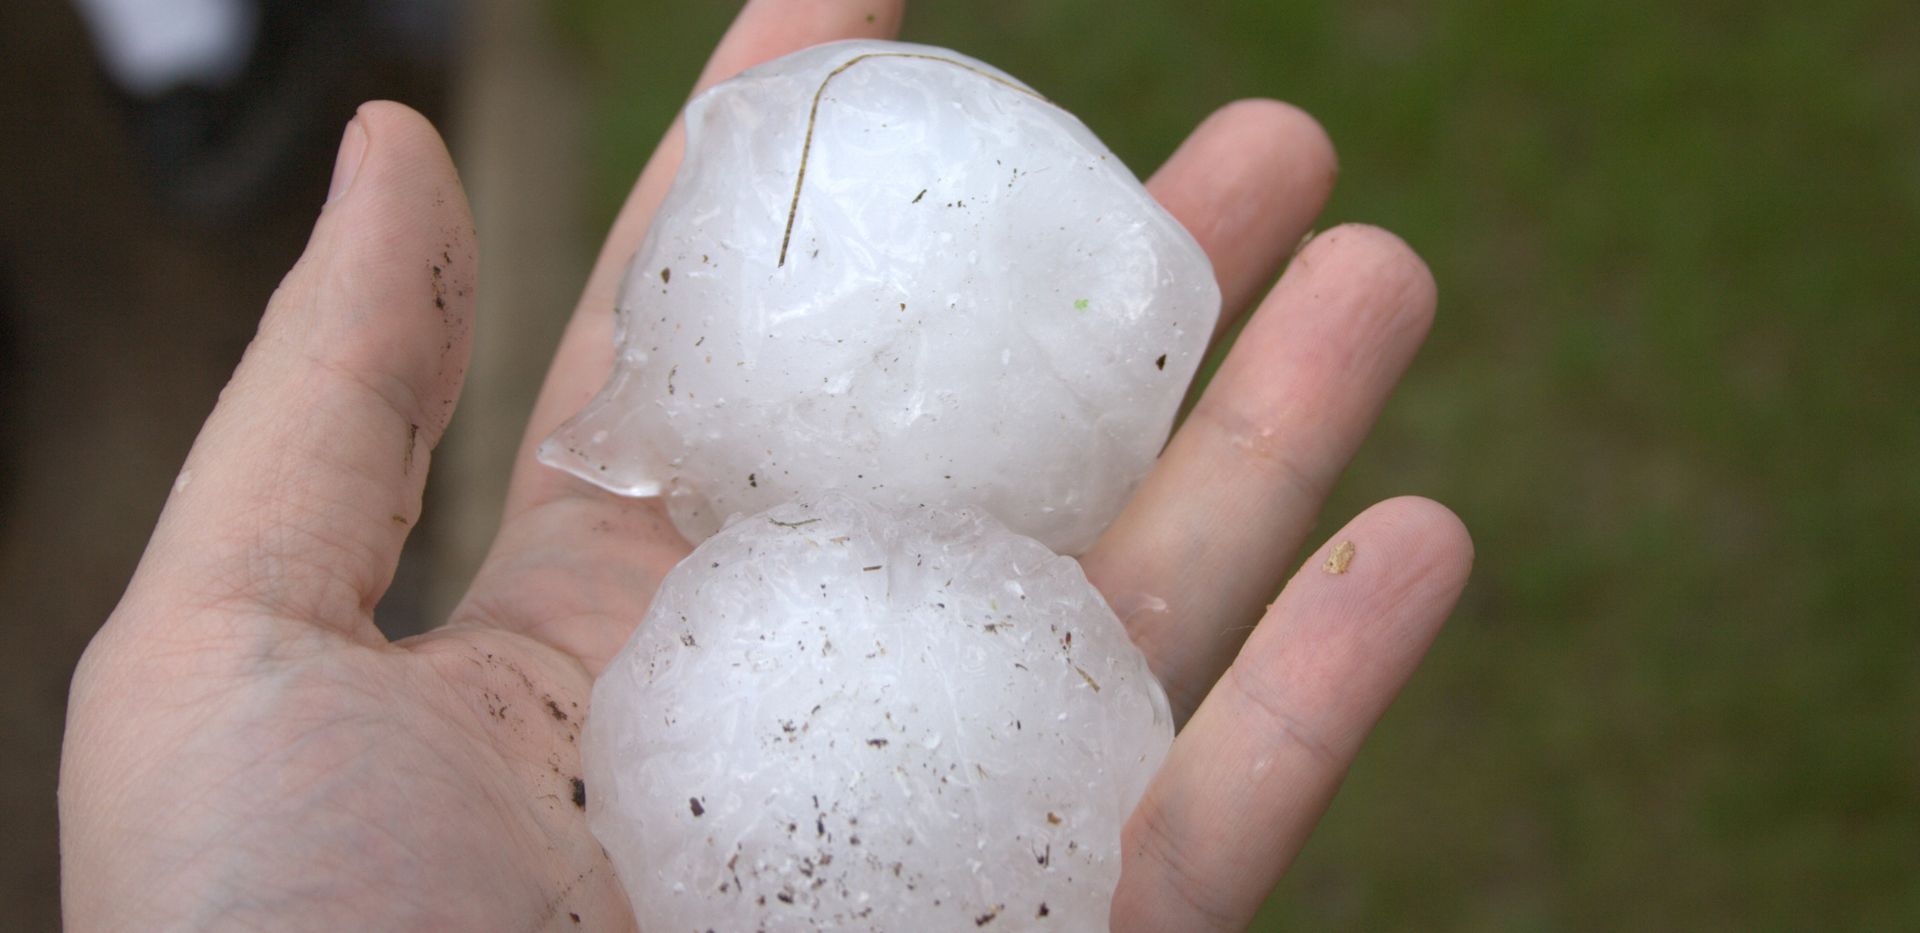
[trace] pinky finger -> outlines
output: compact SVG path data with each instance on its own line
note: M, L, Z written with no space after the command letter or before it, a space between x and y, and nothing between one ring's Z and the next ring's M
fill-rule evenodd
M1114 930L1243 930L1305 841L1336 790L1365 736L1415 669L1461 592L1472 562L1472 543L1453 513L1429 500L1409 497L1382 502L1360 515L1328 542L1291 581L1185 729L1125 829L1123 874L1114 905Z

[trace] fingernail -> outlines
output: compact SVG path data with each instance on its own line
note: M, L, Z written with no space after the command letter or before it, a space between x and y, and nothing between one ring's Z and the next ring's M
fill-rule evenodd
M329 204L345 194L357 174L367 146L367 135L357 114L347 125L338 150L327 197Z

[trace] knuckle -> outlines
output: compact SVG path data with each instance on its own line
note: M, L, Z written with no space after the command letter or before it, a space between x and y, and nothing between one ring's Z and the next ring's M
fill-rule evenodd
M1270 678L1262 676L1244 662L1237 662L1231 666L1223 679L1248 715L1245 719L1253 724L1257 734L1264 736L1268 745L1289 745L1306 754L1317 766L1336 772L1344 767L1344 758L1328 739L1322 729L1316 728L1288 709Z
M1331 479L1308 470L1300 460L1297 446L1288 442L1284 432L1273 423L1273 419L1253 416L1237 408L1234 402L1208 393L1195 408L1190 417L1206 425L1216 442L1225 446L1235 462L1258 472L1268 484L1279 487L1300 501L1317 501L1326 495Z
M1152 871L1164 877L1164 886L1174 893L1191 922L1181 928L1191 930L1232 930L1238 927L1240 919L1228 911L1226 898L1193 850L1196 845L1204 845L1189 835L1182 835L1172 824L1170 816L1158 797L1150 794L1126 828L1129 838L1124 851L1131 855L1137 853Z

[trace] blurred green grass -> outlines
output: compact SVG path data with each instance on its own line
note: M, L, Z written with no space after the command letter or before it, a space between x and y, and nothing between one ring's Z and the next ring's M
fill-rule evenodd
M1279 96L1317 114L1342 150L1342 182L1325 221L1365 220L1398 231L1430 261L1442 289L1441 314L1428 345L1325 511L1324 532L1380 497L1419 492L1454 506L1477 536L1476 578L1429 662L1385 721L1257 929L1920 929L1920 68L1920 19L1908 3L1447 3L993 2L913 7L904 37L971 52L1013 72L1078 114L1143 175L1210 109L1239 96ZM596 94L593 191L606 222L733 11L722 4L563 0L558 13L580 49Z

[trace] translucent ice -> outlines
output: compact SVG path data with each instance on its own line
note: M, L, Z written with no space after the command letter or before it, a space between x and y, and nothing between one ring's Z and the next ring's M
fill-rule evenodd
M1014 79L971 57L924 46L861 40L815 47L755 69L696 98L687 108L687 156L622 287L615 372L597 398L542 446L542 459L622 494L668 496L677 526L697 542L726 519L831 487L896 505L976 505L1061 552L1078 553L1112 519L1157 455L1217 318L1220 297L1205 253L1083 124Z
M886 509L832 495L740 520L703 544L666 578L642 626L595 684L583 747L590 825L608 851L645 930L970 930L999 919L998 929L1104 930L1120 864L1120 829L1169 747L1173 733L1165 696L1120 624L1074 562L972 510Z

